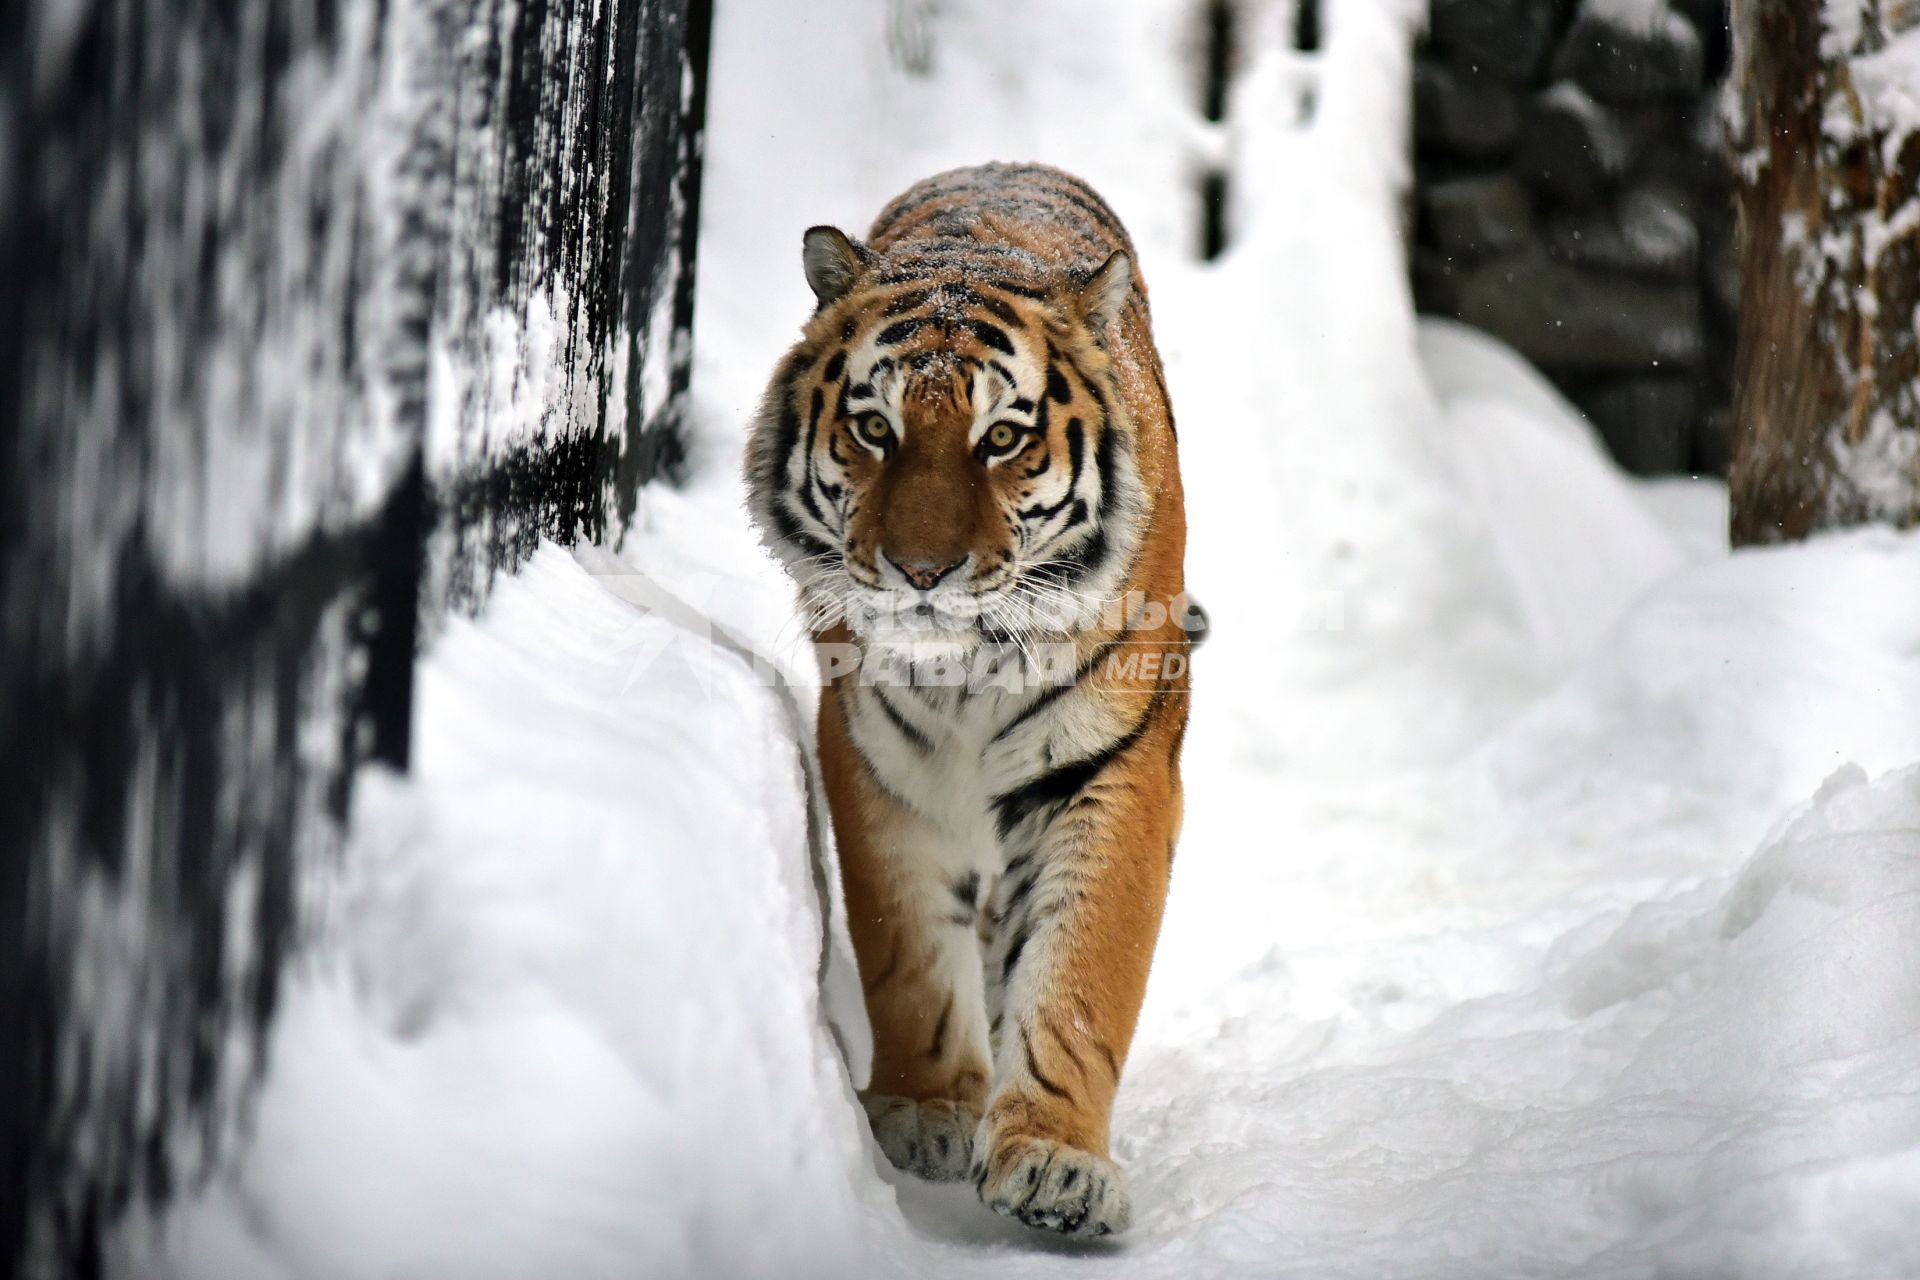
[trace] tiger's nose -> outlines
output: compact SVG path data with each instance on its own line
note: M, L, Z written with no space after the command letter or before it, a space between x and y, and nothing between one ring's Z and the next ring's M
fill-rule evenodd
M883 552L887 560L918 590L930 590L964 563L965 558L942 563L912 559L900 559Z

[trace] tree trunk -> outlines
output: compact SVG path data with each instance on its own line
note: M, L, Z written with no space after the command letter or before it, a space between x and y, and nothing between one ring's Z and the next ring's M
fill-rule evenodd
M1731 481L1733 542L1747 544L1803 537L1816 530L1872 521L1920 524L1920 0L1737 0L1732 10L1738 107L1735 121L1742 288L1735 376Z

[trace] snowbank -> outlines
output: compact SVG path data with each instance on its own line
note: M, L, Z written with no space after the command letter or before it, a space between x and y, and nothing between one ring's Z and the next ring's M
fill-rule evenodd
M279 1016L253 1137L243 1157L158 1240L144 1234L128 1244L126 1274L153 1275L161 1258L189 1277L602 1277L793 1274L792 1241L808 1242L802 1274L849 1275L865 1246L856 1228L865 1168L844 1071L826 1036L815 992L819 939L799 756L776 696L739 660L701 636L621 602L559 550L548 549L499 587L479 624L455 621L421 668L416 774L363 778L346 863L320 893L321 933Z
M1319 1276L1911 1275L1917 1256L1907 1224L1920 1201L1920 1118L1909 1085L1920 1058L1920 965L1910 944L1920 913L1920 769L1868 781L1849 767L1738 870L1697 883L1672 882L1639 896L1630 884L1589 880L1590 898L1475 928L1466 902L1448 927L1400 928L1392 939L1296 950L1284 944L1154 1027L1149 1050L1136 1061L1119 1124L1146 1214L1133 1262L1139 1275L1292 1273Z

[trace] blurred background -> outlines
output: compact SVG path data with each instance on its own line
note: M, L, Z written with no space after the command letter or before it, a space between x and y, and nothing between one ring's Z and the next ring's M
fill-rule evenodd
M955 1274L1008 1265L1179 1274L1786 1274L1899 1274L1920 1189L1912 929L1920 926L1920 213L1920 7L1894 0L1064 0L15 0L0 13L0 718L1 986L0 1253L26 1275L326 1276ZM1130 1250L1089 1259L1036 1251L964 1202L879 1172L853 1102L865 1037L824 826L803 776L814 674L783 583L742 514L737 457L765 377L812 307L798 264L800 231L830 221L858 236L886 199L932 171L993 159L1049 161L1088 178L1128 223L1153 302L1192 503L1189 582L1216 624L1198 673L1183 861L1117 1127L1143 1216Z

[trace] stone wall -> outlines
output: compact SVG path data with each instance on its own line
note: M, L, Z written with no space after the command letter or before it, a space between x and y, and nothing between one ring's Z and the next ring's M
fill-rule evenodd
M1457 317L1505 340L1537 364L1597 426L1618 458L1635 472L1724 471L1737 282L1727 157L1716 102L1729 55L1725 0L1432 0L1430 29L1415 68L1416 212L1412 266L1416 304L1422 312Z
M203 1173L237 1121L299 932L302 891L337 853L357 767L370 760L406 766L416 644L449 609L469 608L543 536L566 540L619 528L645 479L675 465L688 364L708 6L701 0L13 0L0 9L0 734L0 1272L30 1276L98 1275L111 1224L137 1202L159 1203Z

